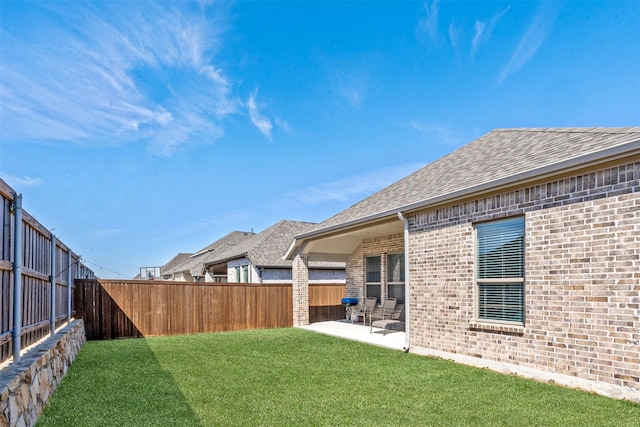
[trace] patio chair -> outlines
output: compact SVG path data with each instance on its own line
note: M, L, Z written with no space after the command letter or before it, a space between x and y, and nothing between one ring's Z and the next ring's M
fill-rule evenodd
M382 306L379 311L374 311L370 316L370 334L372 331L374 321L383 320L387 320L391 319L396 309L397 301L395 298L387 298L384 302Z
M370 333L372 333L373 327L392 330L393 329L398 328L398 330L404 330L405 324L405 315L404 304L402 304L397 306L390 318L386 319L382 319L376 320L371 323Z
M368 315L370 319L372 314L376 307L377 298L375 297L367 297L364 304L359 312L359 314L363 316L363 325L366 326L367 317Z

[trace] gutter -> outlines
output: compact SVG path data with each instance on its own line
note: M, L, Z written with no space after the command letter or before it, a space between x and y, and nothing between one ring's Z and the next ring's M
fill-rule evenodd
M291 258L294 252L298 245L297 244L297 239L298 238L294 237L292 242L282 258L285 260L287 260Z
M411 335L410 318L410 285L409 274L410 270L409 265L409 228L408 219L403 216L402 212L398 211L397 213L398 219L404 222L404 265L405 287L405 345L403 349L407 353L410 348Z

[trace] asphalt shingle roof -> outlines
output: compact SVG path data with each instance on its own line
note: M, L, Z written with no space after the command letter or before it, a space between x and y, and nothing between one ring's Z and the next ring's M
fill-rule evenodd
M319 224L312 232L335 227L386 212L451 194L466 189L511 177L529 171L541 168L624 144L640 141L640 127L618 128L597 128L545 128L499 129L494 130L361 201Z
M186 261L192 255L189 253L179 253L175 256L169 261L161 267L161 274L165 274L172 269L176 267Z
M315 223L284 220L277 223L228 250L214 253L211 259L207 260L208 265L227 261L233 259L241 258L246 256L255 267L276 267L289 268L293 265L291 260L284 260L283 257L295 235L303 233L310 230L318 224ZM311 262L310 266L315 267L340 268L344 268L344 263L326 262Z
M233 231L184 259L181 263L173 265L171 269L162 270L163 274L174 274L187 271L193 276L198 276L202 275L205 265L210 259L214 259L221 252L226 252L246 240L254 236L256 233L240 231Z

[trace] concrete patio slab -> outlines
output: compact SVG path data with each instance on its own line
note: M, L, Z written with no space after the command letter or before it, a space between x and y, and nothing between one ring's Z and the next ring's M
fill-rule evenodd
M405 332L401 331L377 328L373 328L372 333L370 333L370 327L359 324L353 324L347 321L325 321L299 327L303 329L338 337L366 343L396 350L404 351L405 345Z

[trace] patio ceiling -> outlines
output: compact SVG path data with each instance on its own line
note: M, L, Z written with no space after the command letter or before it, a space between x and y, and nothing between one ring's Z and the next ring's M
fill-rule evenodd
M310 261L347 261L349 256L364 239L368 239L403 232L403 223L395 215L385 219L370 223L363 224L322 235L306 238L301 246L302 254L307 256Z

